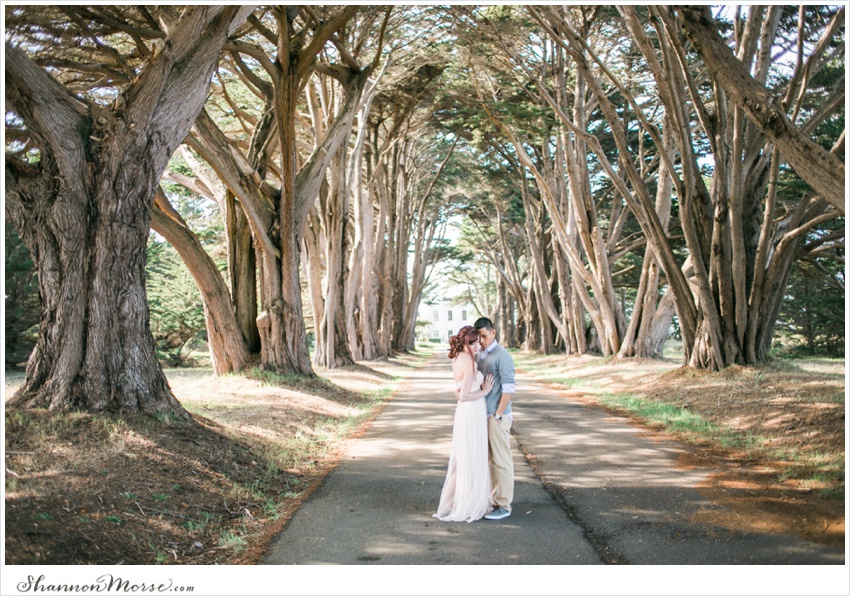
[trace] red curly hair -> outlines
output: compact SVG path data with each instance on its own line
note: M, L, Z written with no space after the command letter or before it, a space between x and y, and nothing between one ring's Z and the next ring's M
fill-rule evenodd
M448 357L453 360L460 353L466 350L466 346L471 345L479 341L479 331L472 326L465 326L460 329L456 335L450 338L449 343L449 352Z

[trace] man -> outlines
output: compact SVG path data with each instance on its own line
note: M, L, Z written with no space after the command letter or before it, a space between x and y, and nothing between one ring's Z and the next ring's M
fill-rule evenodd
M495 337L495 331L492 321L485 317L477 319L474 325L479 334L479 341L482 348L478 355L478 368L484 375L493 374L495 382L493 388L485 397L488 417L489 458L493 488L492 498L495 504L495 510L485 515L485 519L496 520L503 519L511 515L514 486L514 472L512 455L510 447L510 432L512 424L511 398L515 391L515 369L513 360L507 350L498 344Z

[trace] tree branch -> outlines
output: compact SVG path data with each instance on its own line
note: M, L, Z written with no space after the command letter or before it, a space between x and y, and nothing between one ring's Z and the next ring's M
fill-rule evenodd
M6 42L6 99L40 142L46 143L45 149L53 155L62 176L72 180L80 178L80 173L83 169L84 149L91 125L86 108L43 69L38 66L20 49Z
M725 91L733 102L747 113L749 117L779 148L783 156L801 178L843 215L845 211L845 167L841 161L822 147L804 136L793 124L781 108L781 101L773 97L765 87L752 78L741 63L735 57L719 34L707 6L681 6L677 8L680 25L701 57L712 76Z
M295 68L296 81L304 80L317 55L334 34L358 12L359 6L348 5L340 9L328 20L321 23L315 31L309 45L300 52L297 64Z

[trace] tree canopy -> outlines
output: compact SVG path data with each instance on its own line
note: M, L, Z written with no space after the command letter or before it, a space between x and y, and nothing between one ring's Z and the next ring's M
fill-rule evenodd
M19 233L37 272L41 309L38 339L17 404L179 412L155 361L157 345L181 346L203 326L217 373L257 366L283 373L313 374L313 366L341 366L414 348L418 305L430 296L463 298L494 320L506 343L532 350L578 354L591 350L622 358L658 356L672 328L681 334L687 365L711 369L765 361L778 331L798 334L809 348L836 349L838 333L822 317L844 289L844 6L777 6L420 5L398 6L26 6L6 6L6 219ZM7 361L37 302L21 294L33 284L20 276L7 299ZM7 279L27 262L7 245ZM190 275L198 294L181 306ZM457 225L460 237L452 244L448 231ZM176 254L187 269L176 273Z

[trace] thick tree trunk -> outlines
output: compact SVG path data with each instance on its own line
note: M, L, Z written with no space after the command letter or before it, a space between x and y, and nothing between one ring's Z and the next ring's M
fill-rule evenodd
M377 358L379 354L377 340L379 283L376 246L378 242L375 223L375 216L372 198L376 182L373 179L372 186L366 189L356 186L355 224L361 235L361 250L359 288L359 301L356 307L360 346L362 359L369 360ZM364 159L367 175L372 172L370 160Z
M145 291L145 253L154 196L163 170L205 101L213 68L229 32L246 18L252 7L190 7L169 34L161 54L152 58L123 95L123 104L110 107L90 106L86 108L19 49L6 46L7 99L31 130L42 154L38 174L32 178L6 164L8 210L23 233L39 270L40 293L44 307L38 343L29 362L25 383L8 404L12 406L133 412L184 418L189 417L172 394L156 357Z
M322 317L316 320L317 327L321 326L322 334L317 333L317 342L316 363L331 368L355 364L350 351L346 329L345 297L347 276L345 270L346 259L345 242L347 230L349 207L348 188L346 182L346 152L343 147L338 153L329 169L330 181L326 190L321 213L324 224L325 236L324 262L325 266L324 311ZM318 349L318 337L322 338L321 353Z
M15 184L11 190L23 201L38 204L40 226L31 227L20 221L31 254L36 262L43 310L38 341L29 361L24 385L8 403L13 407L38 407L59 410L116 411L187 416L171 392L156 356L154 344L149 328L149 314L145 291L145 252L150 216L145 184L129 185L128 180L139 182L145 178L140 160L122 159L114 181L93 181L86 185L95 190L81 196L56 184L49 195L28 196L23 184ZM46 171L53 170L45 155L41 160ZM116 201L116 188L122 189L123 202Z
M349 349L354 360L372 359L374 352L374 319L371 315L371 301L374 297L373 257L374 253L374 215L369 190L364 182L364 168L371 166L366 158L367 137L369 133L368 117L381 80L389 63L389 59L363 92L363 97L357 116L357 135L351 155L348 174L353 200L353 240L348 262L348 276L345 300L346 326Z
M350 135L353 122L371 67L356 72L348 71L348 77L343 77L344 97L340 108L320 145L296 174L296 152L295 117L300 86L296 64L285 64L276 91L276 100L281 151L282 189L276 220L280 231L278 237L280 252L279 259L267 259L276 261L279 272L280 285L267 284L265 288L264 308L258 323L262 322L260 332L264 342L271 342L268 348L263 348L263 367L281 372L313 375L304 324L299 271L301 242L309 211L318 196L320 186L330 163Z
M368 192L360 195L360 206L358 211L361 219L363 236L360 286L359 321L360 338L362 345L362 358L368 360L376 358L378 354L376 338L377 332L377 309L378 286L375 272L377 268L376 263L374 213Z

